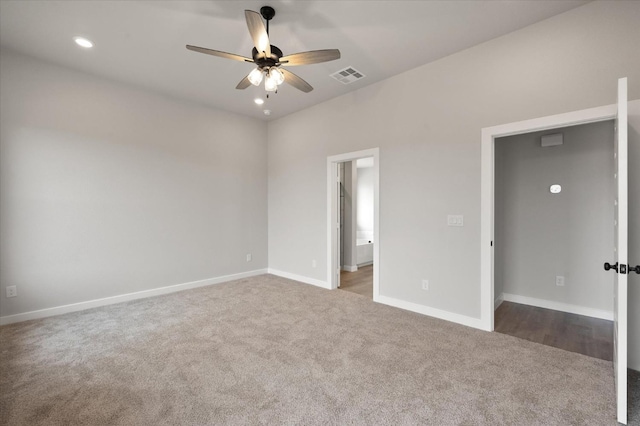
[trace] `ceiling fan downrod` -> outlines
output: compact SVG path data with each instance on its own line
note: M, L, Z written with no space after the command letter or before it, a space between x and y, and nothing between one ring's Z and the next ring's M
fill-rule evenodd
M269 22L275 15L275 11L272 7L268 6L265 6L261 7L260 12L261 16L266 20L266 30L268 36L269 34Z

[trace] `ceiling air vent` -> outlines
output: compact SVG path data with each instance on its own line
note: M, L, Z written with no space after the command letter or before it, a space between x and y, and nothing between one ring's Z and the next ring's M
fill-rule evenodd
M346 85L354 82L365 77L365 75L350 66L330 75L335 79Z

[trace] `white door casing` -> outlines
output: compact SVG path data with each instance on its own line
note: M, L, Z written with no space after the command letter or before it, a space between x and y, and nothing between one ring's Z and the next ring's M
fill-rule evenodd
M616 193L614 228L614 262L618 269L615 273L614 282L614 371L616 387L617 409L617 419L619 423L627 424L627 336L628 282L627 266L628 261L628 131L627 79L623 78L618 81L618 96L614 146Z
M481 259L480 271L481 275L481 328L487 331L494 331L494 290L493 273L494 212L494 197L495 139L502 137L534 132L616 119L617 104L610 105L538 118L485 128L481 132L481 245L480 249Z

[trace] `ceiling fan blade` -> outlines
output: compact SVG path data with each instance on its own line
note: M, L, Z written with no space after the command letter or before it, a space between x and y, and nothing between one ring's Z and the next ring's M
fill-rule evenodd
M284 74L285 78L285 82L302 91L308 93L313 90L312 86L304 80L295 74L285 69L278 68Z
M252 59L238 55L220 51L205 48L189 45L187 45L186 48L193 51L207 54L224 58L253 63L254 62Z
M236 89L242 90L245 89L251 85L251 83L248 78L248 76L246 76L240 81L236 87Z
M268 35L260 14L254 11L249 10L245 10L245 16L248 28L256 48L260 52L265 52L266 57L270 57L271 55L270 43Z
M326 49L324 50L319 50L297 53L280 58L280 63L285 66L291 66L312 64L331 61L341 58L340 51L337 49Z

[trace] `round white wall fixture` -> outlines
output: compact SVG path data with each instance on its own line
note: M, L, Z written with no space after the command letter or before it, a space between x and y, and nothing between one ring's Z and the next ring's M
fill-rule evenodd
M551 185L549 190L550 190L551 193L554 194L560 193L562 189L561 186L562 185L556 184L552 185Z
M74 37L74 40L76 44L84 48L88 49L93 47L93 43L89 40L83 37Z

